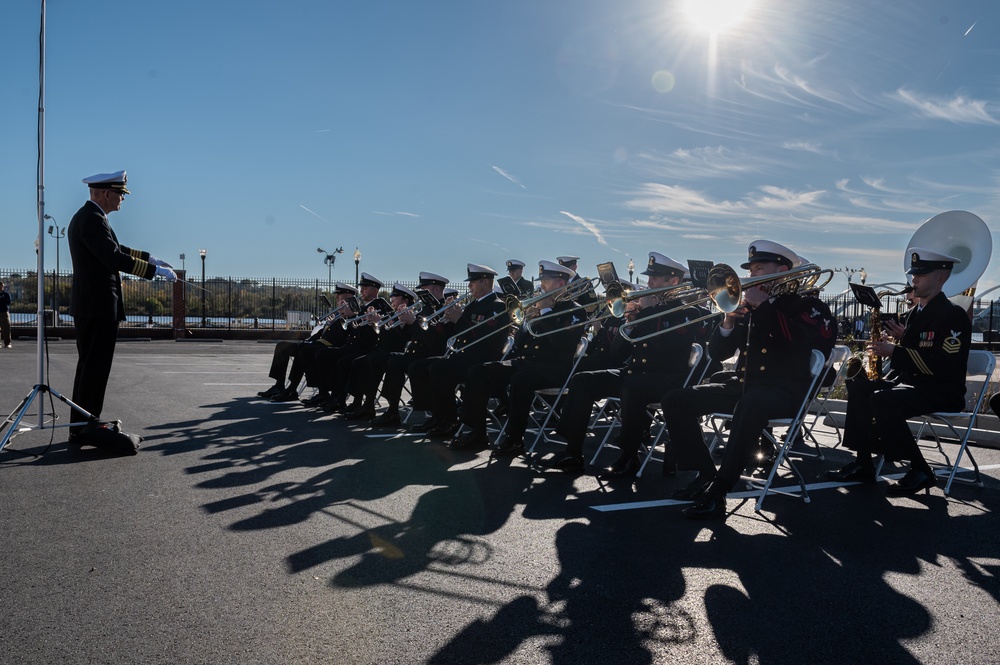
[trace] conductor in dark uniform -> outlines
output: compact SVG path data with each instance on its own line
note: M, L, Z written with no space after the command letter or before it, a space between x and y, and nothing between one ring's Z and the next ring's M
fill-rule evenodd
M75 376L72 401L98 419L102 412L116 345L119 323L126 320L120 273L125 272L148 280L160 275L171 282L177 278L170 265L146 252L121 245L109 223L108 215L120 209L124 197L128 194L126 171L99 174L82 179L89 188L90 198L76 213L69 223L67 237L73 265L70 313L73 317L77 338L78 360ZM79 435L88 417L74 408L71 417L70 440Z
M688 306L668 294L666 298L646 297L631 301L640 305L633 324L627 328L631 337L637 338L652 334L648 339L632 344L619 334L611 344L628 351L615 353L626 357L626 361L617 368L577 373L568 385L567 398L556 432L568 442L565 454L555 460L553 467L571 473L579 473L584 469L583 446L594 402L604 397L621 397L620 421L622 426L619 446L621 453L617 461L599 473L600 478L605 479L634 476L639 467L638 447L650 424L647 406L658 401L667 391L682 387L690 369L688 365L692 343L699 340L698 330L703 324L683 325L704 316L706 312L698 307ZM658 252L650 252L646 270L642 274L647 276L650 290L680 286L686 271L685 266Z
M509 259L506 263L507 270L509 276L517 287L521 295L526 297L532 294L534 290L533 282L523 277L523 271L526 264L522 261L518 259Z
M572 367L575 350L584 331L582 324L587 318L586 311L565 293L564 287L575 275L574 271L551 261L541 261L539 265L539 279L543 293L562 292L535 303L539 314L534 318L547 317L532 329L537 333L550 333L543 336L532 336L523 324L517 331L511 357L502 361L489 362L471 368L463 395L462 422L469 430L449 443L449 448L469 450L485 448L488 444L486 429L487 405L491 396L508 403L508 417L505 431L507 437L494 448L494 456L516 455L524 450L523 437L536 389L561 387Z
M457 304L447 310L445 315L455 323L455 335L450 341L451 346L445 356L422 359L410 364L409 375L415 410L431 410L432 416L426 422L410 427L411 431L426 433L432 436L451 437L458 428L456 393L457 386L465 382L469 368L500 358L510 330L510 320L504 304L494 291L494 281L498 272L487 266L469 263L467 267L470 303L464 307Z
M724 517L726 508L725 496L739 480L752 455L769 419L792 416L811 383L810 369L812 349L820 349L827 357L835 344L834 319L827 305L817 297L788 292L771 295L772 287L765 284L743 289L744 304L725 316L709 340L709 354L716 359L729 358L739 349L740 355L735 374L710 383L667 392L661 404L677 468L699 471L693 484L674 493L672 498L696 501L683 512L689 518ZM787 247L767 240L758 240L749 245L747 262L741 265L754 277L774 275L798 266L802 260ZM698 417L716 412L733 414L729 438L718 471L704 441Z
M907 250L911 262L907 273L912 279L912 298L919 304L909 311L903 326L890 319L884 322L885 332L890 339L871 340L867 347L880 358L889 359L891 369L883 380L870 381L864 372L847 381L848 395L844 439L844 446L856 452L856 460L839 470L826 473L829 479L844 481L875 482L872 454L882 453L887 461L910 460L911 468L899 481L889 486L887 493L892 496L912 494L935 486L935 475L925 460L906 422L908 418L933 412L961 411L965 405L966 373L971 337L971 321L966 311L945 297L942 289L958 259L926 248L912 247Z

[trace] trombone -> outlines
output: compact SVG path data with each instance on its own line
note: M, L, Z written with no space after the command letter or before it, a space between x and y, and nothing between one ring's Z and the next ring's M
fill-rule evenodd
M553 291L545 292L539 289L527 298L519 299L515 296L506 296L507 310L511 317L512 323L520 325L528 318L527 309L549 298L556 300L563 300L567 299L574 300L581 295L594 288L600 278L583 278L579 280L567 282L567 284Z
M733 312L741 306L744 289L770 285L769 293L773 296L794 293L821 290L833 278L833 270L823 269L813 263L807 263L798 267L782 272L741 279L731 267L725 264L718 264L712 267L707 278L705 289L690 288L701 292L702 297L687 303L683 307L714 305L717 311L634 338L624 326L621 330L622 337L632 343L637 342L701 322L720 315ZM664 316L681 308L673 308L653 315ZM671 294L673 298L683 297L688 294ZM671 288L679 287L665 287L664 291ZM640 292L649 295L650 291Z
M463 297L453 300L431 314L425 317L421 317L419 324L422 330L426 330L432 325L436 325L447 310L455 306L465 307L472 302L473 298L472 294L468 293Z

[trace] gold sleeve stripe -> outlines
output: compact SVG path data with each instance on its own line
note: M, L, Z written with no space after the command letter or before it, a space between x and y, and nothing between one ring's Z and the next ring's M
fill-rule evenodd
M934 375L918 352L913 349L906 349L913 363L921 373L928 375Z
M135 259L140 259L142 258L141 254L143 253L139 250L134 249L130 249L129 252L130 256Z

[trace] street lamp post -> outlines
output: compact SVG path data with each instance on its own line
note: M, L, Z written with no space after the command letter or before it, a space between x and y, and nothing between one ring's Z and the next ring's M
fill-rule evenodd
M629 276L629 282L632 282L633 278L633 274L635 266L633 259L630 258L628 264L627 268Z
M59 296L60 274L59 260L60 252L60 239L64 238L66 233L66 227L59 227L58 222L51 216L46 214L45 218L53 221L56 224L48 226L48 234L56 239L57 250L56 255L56 270L54 284L53 283L54 291L53 300L54 318L53 325L57 325L59 314Z
M201 276L201 284L202 288L201 297L202 303L201 301L202 326L203 328L207 326L206 312L206 301L205 278L205 265L207 250L205 249L199 249L199 253L201 260L202 273Z
M186 257L184 253L180 253L179 258L181 260L182 264L182 271L186 272L185 261Z
M356 288L359 288L359 265L361 257L361 253L358 247L356 247L353 256L356 268Z
M317 248L318 253L326 254L324 261L328 268L328 291L332 292L332 269L335 263L337 254L341 254L344 252L343 247L339 247L331 253L325 252L327 251L321 248Z

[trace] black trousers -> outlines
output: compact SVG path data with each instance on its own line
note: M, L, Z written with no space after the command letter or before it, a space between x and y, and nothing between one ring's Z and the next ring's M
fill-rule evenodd
M276 346L272 356L272 362L269 371L268 376L284 387L289 364L302 346L303 342L291 341L279 341Z
M694 470L716 478L715 487L727 492L736 484L750 460L768 420L793 416L801 401L801 391L789 386L768 384L756 385L743 392L741 383L734 381L727 383L699 385L669 392L663 397L661 405L670 437L670 445L679 468ZM698 417L715 412L733 414L729 435L721 465L716 473L713 460L705 443Z
M474 366L468 370L468 379L463 392L462 413L462 422L476 432L485 432L488 399L492 396L508 402L508 418L505 432L509 439L523 439L535 391L540 389L561 387L570 368L564 366L534 362L515 363L511 361L497 361Z
M930 389L920 389L883 380L873 381L859 378L847 381L848 397L845 421L844 446L858 453L859 458L882 452L888 461L909 460L917 467L927 467L926 463L914 437L905 421L909 418L937 411L950 411L961 410L964 405L961 400L941 396Z
M357 400L362 400L366 404L373 406L378 387L381 382L387 368L390 352L377 347L369 353L354 360L350 367L347 392Z
M457 418L457 405L455 393L459 384L466 383L468 369L481 363L481 361L467 359L465 354L456 354L448 357L434 357L418 360L410 364L409 374L414 410L431 410L433 418L441 420L453 420Z
M587 372L578 372L570 382L559 423L556 432L567 441L567 454L581 455L591 415L593 402L605 397L619 397L621 401L620 409L621 431L619 444L623 458L636 455L642 437L651 423L647 406L660 400L664 394L683 385L685 377L676 374L656 373L629 374L618 369Z
M102 413L106 390L113 362L119 324L118 320L76 318L74 325L77 336L78 361L74 381L72 401L95 417L99 417ZM71 413L71 422L83 422L87 420L86 416L74 408Z
M402 352L393 352L387 357L382 386L382 398L388 402L388 411L396 411L401 400L402 391L405 384L409 367L416 361L421 359L414 355Z

